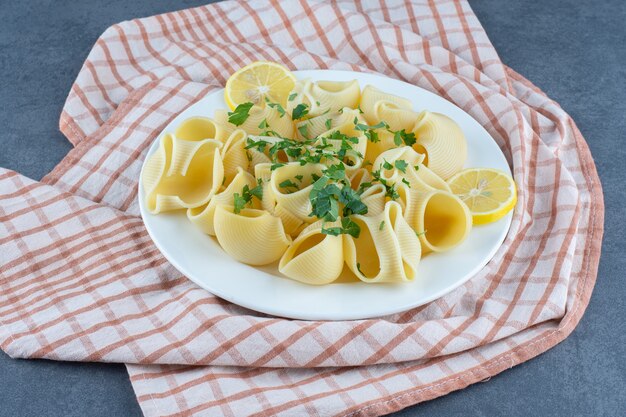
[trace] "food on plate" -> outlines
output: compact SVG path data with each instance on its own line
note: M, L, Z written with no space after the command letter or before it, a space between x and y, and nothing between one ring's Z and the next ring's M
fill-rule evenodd
M326 81L298 80L282 65L266 62L256 62L234 73L226 83L225 98L230 110L217 110L212 118L196 117L185 120L174 131L163 136L156 152L149 156L142 174L148 210L153 214L184 209L189 220L205 233L215 237L225 252L238 261L252 265L278 264L279 273L296 281L317 285L332 283L343 274L349 274L365 283L397 283L413 281L418 276L420 259L431 252L445 252L463 243L469 237L472 226L498 220L514 207L516 199L515 184L511 177L497 170L478 168L463 169L467 156L467 143L463 132L451 117L426 110L416 111L409 99L390 94L370 85L361 88L356 80Z

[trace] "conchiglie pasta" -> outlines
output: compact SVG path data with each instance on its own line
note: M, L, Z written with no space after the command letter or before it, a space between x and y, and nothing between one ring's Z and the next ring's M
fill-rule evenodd
M205 205L219 189L224 179L224 169L220 152L223 143L216 140L210 139L199 141L189 141L181 140L170 134L165 134L161 140L157 151L148 158L142 171L142 180L146 195L146 204L149 211L154 214L172 210L192 208Z
M446 182L431 171L421 163L425 157L410 147L406 146L388 150L380 154L372 166L374 170L380 171L380 177L389 185L405 183L410 187L416 190L427 191L439 190L450 191L450 187Z
M156 151L146 159L141 178L147 210L154 214L172 210L184 210L188 219L205 234L214 236L227 254L238 261L252 265L277 264L278 273L304 284L322 285L334 282L397 283L415 280L420 259L425 254L450 250L466 240L472 228L472 216L466 204L452 193L447 180L463 168L467 154L466 139L460 127L445 115L428 111L414 112L412 100L384 92L369 84L361 91L357 81L316 81L298 80L289 95L279 94L284 107L268 102L252 105L246 114L241 106L231 124L228 110L216 110L213 118L192 117L182 121L171 134L164 134ZM293 111L299 106L307 110L293 121Z
M371 182L372 178L370 172L365 168L361 167L352 171L348 177L350 181L350 185L352 189L358 190L361 184Z
M337 279L341 273L344 265L343 246L343 236L334 236L322 233L322 221L317 221L302 230L283 255L279 264L279 271L290 278L304 283L318 285L330 283ZM326 223L325 227L339 226L340 222Z
M378 142L368 142L365 156L365 160L373 163L381 153L399 146L394 143L394 133L389 131L386 129L378 129L374 131L378 134Z
M419 115L413 130L416 136L417 141L414 147L417 151L425 155L425 159L424 163L431 170L445 180L451 177L462 169L467 157L467 146L465 137L458 124L448 117L442 114L423 111Z
M266 211L246 208L235 214L232 206L218 205L215 210L214 226L217 239L221 246L228 255L241 262L252 265L265 265L276 261L280 258L291 243L291 238L285 233L281 221Z
M362 131L357 130L352 122L349 122L321 134L315 144L317 146L324 144L328 144L332 150L339 151L343 145L343 141L340 139L332 139L333 134L337 132L357 142L349 142L350 147L347 151L343 161L346 165L346 171L351 170L355 170L361 167L363 162L363 157L366 151L368 145L368 141ZM330 161L330 163L334 163L337 161Z
M304 223L312 223L316 219L308 215L312 212L311 203L309 199L309 195L312 188L313 176L321 176L325 166L321 164L308 164L303 166L298 163L290 163L274 170L270 179L270 188L276 202L274 210L274 214L281 218L288 233L293 233Z
M227 123L218 123L210 118L200 117L193 117L183 121L175 131L174 135L179 139L190 141L197 141L205 139L214 139L219 141L225 143L231 134L233 130Z
M225 144L222 148L222 157L224 169L224 184L228 185L237 173L239 168L247 169L249 162L248 155L245 146L247 135L243 130L237 128L228 138Z
M433 191L431 192L415 192L410 198L411 210L405 210L405 216L408 222L418 235L424 253L432 252L441 252L449 250L459 245L467 238L472 227L472 216L466 205L456 196L446 191Z
M358 122L364 122L363 118L359 110L344 108L339 111L331 113L323 114L309 119L295 122L297 139L302 140L315 138L329 131L335 130L339 127L349 123L354 124L355 117Z
M283 139L270 136L248 136L247 143L252 144L262 142L266 143L262 150L262 151L254 147L247 149L249 157L250 165L254 167L259 164L268 163L272 163L272 160L270 156L270 151L271 147ZM284 150L280 150L275 154L276 162L283 163L289 162L293 159L287 155Z
M215 210L218 205L232 205L234 200L234 193L241 195L244 187L247 186L251 189L257 185L254 177L249 173L238 167L238 172L225 189L218 193L210 200L208 204L195 208L187 209L187 216L191 222L201 229L205 233L211 235L215 235L214 220ZM261 209L261 203L257 198L253 198L250 202L249 208L257 209Z
M361 235L357 238L348 235L344 235L344 254L346 263L352 272L361 280L368 283L381 282L404 282L414 280L421 255L421 247L415 233L403 217L400 205L395 202L388 202L383 212L377 216L369 217L355 215L350 218L361 227Z
M364 117L371 126L383 121L388 124L391 130L395 131L404 129L408 131L413 127L417 118L417 113L412 110L412 103L407 99L386 93L368 84L363 90L361 99L360 108L364 113Z
M368 211L364 216L376 216L383 212L386 202L386 191L385 187L381 184L375 184L365 190L361 195L361 201L368 207Z
M294 134L294 126L290 116L286 113L282 114L274 107L266 106L263 107L255 105L249 110L247 119L241 125L236 126L228 122L228 113L224 110L217 110L215 113L215 120L221 124L227 124L233 128L237 127L243 130L250 135L260 135L264 132L271 131L276 132L280 137L292 138Z
M358 105L361 93L358 81L354 80L345 82L331 81L321 81L313 82L309 79L297 81L291 95L295 94L294 99L287 103L288 114L292 114L293 109L300 104L305 104L308 108L308 113L307 117L313 117L318 116L326 112L335 112L345 107L355 109Z
M260 163L255 165L254 166L254 173L256 180L260 182L263 192L261 204L262 209L268 211L269 213L273 213L276 205L276 200L274 195L272 189L270 181L272 172L271 169L271 163Z

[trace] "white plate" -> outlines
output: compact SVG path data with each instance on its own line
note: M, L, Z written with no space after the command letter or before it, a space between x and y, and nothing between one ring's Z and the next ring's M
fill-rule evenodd
M142 217L151 238L168 261L182 273L201 287L226 300L253 310L284 317L312 320L344 320L370 318L401 312L424 304L441 297L464 283L488 263L502 243L510 227L512 212L499 221L488 225L475 227L466 242L449 252L428 255L419 264L417 277L413 283L395 284L338 283L322 286L310 286L282 277L275 266L257 268L240 263L230 258L220 247L216 240L204 234L186 219L184 212L154 215L149 213L144 204L144 191L139 180L139 203ZM416 110L426 109L448 115L458 123L467 137L468 147L467 167L492 167L511 173L506 159L489 133L467 113L443 98L425 90L401 81L370 74L344 71L310 70L294 72L297 78L311 78L315 80L358 80L362 88L369 83L382 90L411 100ZM185 119L195 116L213 116L214 110L227 108L221 89L210 94L182 112L163 131L171 132ZM153 154L163 133L152 144L148 154Z

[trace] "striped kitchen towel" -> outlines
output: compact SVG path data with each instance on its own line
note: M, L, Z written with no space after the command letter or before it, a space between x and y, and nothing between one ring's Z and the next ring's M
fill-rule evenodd
M140 405L147 416L201 415L214 416L377 416L463 388L538 355L567 337L582 317L595 282L601 246L604 210L601 186L588 147L569 116L536 87L503 64L466 1L399 0L281 1L256 0L247 2L230 1L116 24L105 31L95 44L73 86L61 115L60 128L75 147L41 183L0 168L0 347L12 357L125 362ZM378 73L412 83L447 98L477 119L497 141L512 167L520 196L509 235L490 263L463 286L426 306L383 318L340 322L297 321L271 317L230 304L197 287L169 265L152 243L138 214L137 180L147 148L173 116L223 84L229 75L242 66L256 60L278 61L293 69L343 69Z

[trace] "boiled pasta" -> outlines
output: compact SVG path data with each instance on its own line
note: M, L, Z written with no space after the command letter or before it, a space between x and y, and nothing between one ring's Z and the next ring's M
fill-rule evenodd
M410 100L390 94L370 85L361 90L357 81L315 81L307 79L297 81L293 90L280 102L239 103L232 111L217 110L213 118L192 117L179 124L172 134L164 134L156 151L147 158L142 174L146 207L154 214L172 210L186 210L186 217L204 233L215 237L225 252L237 261L252 265L274 264L284 276L302 283L315 285L330 284L347 272L365 283L401 283L416 280L420 259L428 253L450 250L463 242L471 232L472 218L466 204L453 194L446 180L463 168L467 154L466 138L457 124L445 115L425 111L415 112Z
M221 142L213 139L207 139L195 142L178 139L170 134L166 134L161 139L159 147L155 153L148 158L143 169L143 185L146 195L146 203L149 211L154 214L172 210L196 207L207 203L219 189L224 178L224 169L220 150L223 146Z
M279 271L288 277L305 283L318 285L330 283L338 278L342 271L344 263L343 248L343 238L339 236L333 236L322 232L324 225L322 221L318 221L303 229L282 256L279 265ZM326 224L326 227L338 226L338 222Z
M416 150L425 156L424 164L437 175L446 180L461 170L467 157L467 147L465 138L463 133L459 126L450 118L442 114L423 111L418 116L413 131L417 138L417 142L414 146Z
M291 96L293 99L287 103L287 107L288 113L293 113L294 109L300 105L306 106L308 116L313 117L321 115L327 112L335 112L345 107L353 109L357 108L361 93L358 82L355 80L345 82L331 81L319 81L315 82L308 79L297 82Z
M235 214L232 206L218 205L215 210L214 221L215 235L222 248L232 257L241 262L252 265L265 265L277 261L283 254L291 242L291 238L285 233L280 220L263 210L246 208Z

